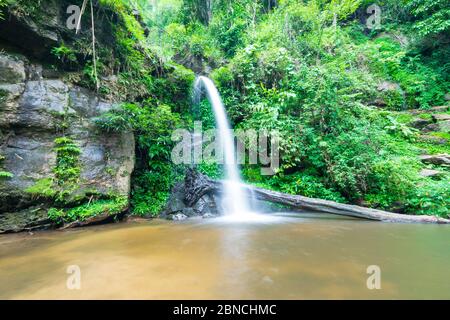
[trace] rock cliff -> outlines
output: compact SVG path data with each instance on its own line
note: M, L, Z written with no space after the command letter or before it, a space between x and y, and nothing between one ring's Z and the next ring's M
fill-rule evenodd
M0 164L0 171L11 173L12 177L0 178L0 233L30 229L50 227L51 223L47 217L48 199L34 196L29 192L30 188L47 179L54 179L56 162L55 139L68 136L80 150L79 163L80 174L75 193L79 198L86 194L129 196L130 188L130 177L134 167L134 138L132 133L108 133L100 131L94 124L93 119L117 106L117 102L102 100L98 94L73 84L65 79L64 74L60 72L54 72L54 68L45 61L51 47L61 42L64 25L60 15L62 10L49 10L49 16L45 25L38 25L29 17L22 17L12 12L5 16L5 20L0 21L0 155L3 159Z

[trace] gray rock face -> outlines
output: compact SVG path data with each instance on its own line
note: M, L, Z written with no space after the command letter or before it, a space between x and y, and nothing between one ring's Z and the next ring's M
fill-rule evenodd
M211 193L205 193L200 196L191 202L186 200L189 195L186 193L185 182L178 182L173 189L165 209L161 216L173 220L175 215L181 214L189 218L192 217L199 217L201 216L214 217L220 214L218 207L218 199L216 195ZM191 171L188 170L186 179L189 180L189 175Z
M25 70L25 64L23 60L9 56L3 55L0 58L0 69L3 71L0 74L0 84L6 83L9 84L23 83L26 77Z
M31 55L38 58L44 58L51 48L57 46L60 37L57 32L62 28L58 27L62 24L62 15L63 11L59 9L57 0L50 0L45 2L45 18L39 19L34 19L29 15L21 14L13 10L8 11L7 19L0 20L0 28L9 31L0 33L0 38L26 51Z
M203 196L202 196L193 207L194 211L199 215L203 216L207 214L214 215L218 215L219 211L217 207L217 199L212 195L207 194Z
M40 69L35 66L30 69L27 60L0 53L0 153L6 158L2 164L4 170L10 172L15 176L11 179L0 181L0 216L5 212L14 212L25 209L37 203L25 190L40 180L46 178L52 178L56 159L54 148L54 140L64 134L72 139L81 150L80 161L81 173L78 193L94 190L102 194L112 193L126 195L130 192L130 177L134 167L134 137L132 133L106 133L99 131L93 123L92 119L113 108L113 104L101 100L93 93L87 90L64 82L58 79L28 80L35 78L30 73ZM23 222L24 228L27 222Z

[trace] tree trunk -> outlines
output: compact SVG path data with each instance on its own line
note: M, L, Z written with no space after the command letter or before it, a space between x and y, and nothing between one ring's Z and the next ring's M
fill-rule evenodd
M291 195L249 186L248 189L251 190L256 197L261 200L284 205L292 208L312 211L320 213L324 213L359 218L376 221L404 223L427 223L450 224L450 220L433 216L422 216L398 214L354 205L342 204L326 200L309 198L297 195ZM188 205L193 205L204 195L208 193L220 193L222 189L222 182L212 180L193 169L188 169L185 182L186 190L185 200Z

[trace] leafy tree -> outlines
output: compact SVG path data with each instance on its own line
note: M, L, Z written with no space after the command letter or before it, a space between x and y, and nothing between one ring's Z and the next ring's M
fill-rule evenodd
M415 23L415 27L419 32L420 35L424 37L432 35L449 35L450 27L450 3L446 0L411 0L407 3L409 8L416 19Z

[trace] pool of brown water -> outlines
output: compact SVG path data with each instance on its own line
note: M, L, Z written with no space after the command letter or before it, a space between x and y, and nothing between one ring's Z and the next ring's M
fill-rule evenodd
M123 223L65 231L40 232L0 236L0 299L231 299L432 299L450 299L450 227L438 225L391 224L335 218L324 215L280 215L268 221L228 222L218 219L203 219L178 222L159 220ZM373 265L380 267L381 289L369 290L367 286L367 268ZM67 267L80 267L80 290L70 290L67 286Z

